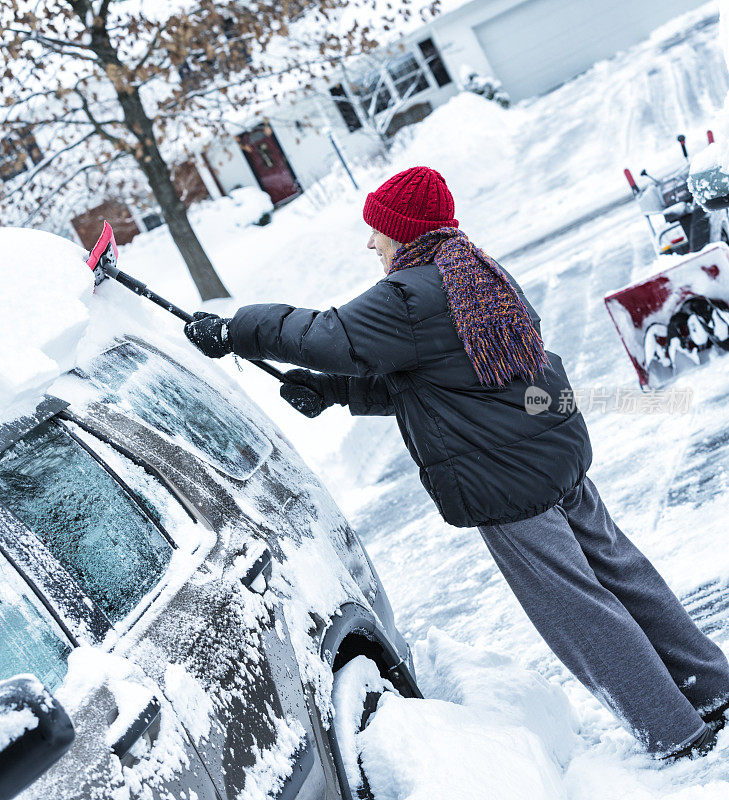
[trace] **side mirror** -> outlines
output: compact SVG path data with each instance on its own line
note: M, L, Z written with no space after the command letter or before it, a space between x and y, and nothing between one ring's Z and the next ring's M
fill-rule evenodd
M0 800L10 800L31 784L66 753L74 740L74 730L72 722L62 707L38 679L31 675L19 675L0 683Z
M729 173L722 165L722 154L718 148L718 144L713 143L696 155L692 160L689 181L689 187L696 201L707 210L729 207Z

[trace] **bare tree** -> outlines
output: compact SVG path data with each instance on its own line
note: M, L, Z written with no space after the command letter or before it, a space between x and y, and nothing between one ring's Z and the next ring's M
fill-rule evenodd
M203 300L229 295L190 225L186 209L175 187L171 165L193 152L200 139L225 133L228 112L274 100L289 88L310 87L335 60L376 47L371 26L363 24L348 0L187 0L143 4L137 0L3 0L0 9L0 103L5 107L0 122L0 137L5 154L3 170L9 188L1 202L4 209L25 210L30 218L46 216L73 197L114 188L125 195L150 189ZM385 20L385 28L394 25L398 15L409 16L408 0L399 0L401 8ZM12 167L21 161L24 169L15 176ZM42 150L35 138L43 132ZM362 0L374 9L374 0Z

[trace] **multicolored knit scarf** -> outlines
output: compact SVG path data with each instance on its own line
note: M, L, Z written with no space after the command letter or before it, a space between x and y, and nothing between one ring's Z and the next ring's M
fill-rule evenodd
M543 372L547 359L543 344L532 323L527 309L497 263L478 248L458 228L444 227L424 234L400 247L396 252L389 273L434 262L439 270L455 327L482 385L503 386L517 376L531 383L537 374Z

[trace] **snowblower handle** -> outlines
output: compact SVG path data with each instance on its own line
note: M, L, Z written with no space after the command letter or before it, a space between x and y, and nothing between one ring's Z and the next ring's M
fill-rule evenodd
M684 135L677 135L677 139L681 147L683 155L686 160L690 160L689 159L688 153L686 145L686 140Z

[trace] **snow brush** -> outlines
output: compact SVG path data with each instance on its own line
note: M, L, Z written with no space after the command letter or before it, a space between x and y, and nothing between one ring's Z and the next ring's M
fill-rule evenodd
M86 263L94 273L95 285L99 285L105 278L112 278L139 296L146 298L175 316L187 323L193 322L193 316L170 302L151 290L143 283L117 268L118 250L111 225L105 220L101 235L90 253ZM283 383L291 383L282 372L264 361L250 359L251 363L263 370Z

